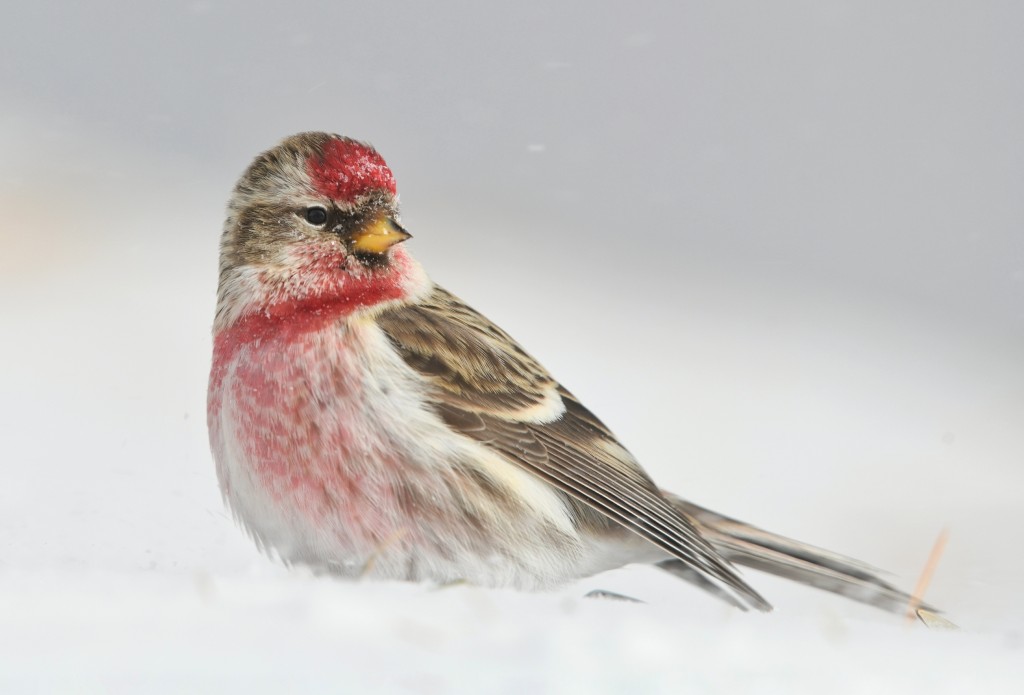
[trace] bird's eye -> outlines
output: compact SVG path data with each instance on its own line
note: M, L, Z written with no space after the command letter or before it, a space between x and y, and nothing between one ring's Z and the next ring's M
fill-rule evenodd
M305 209L305 218L309 223L317 226L321 226L327 222L328 216L327 211L321 207L318 206Z

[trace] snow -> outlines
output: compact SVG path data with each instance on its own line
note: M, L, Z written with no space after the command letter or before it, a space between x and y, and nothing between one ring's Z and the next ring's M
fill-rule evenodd
M1020 637L927 631L901 622L841 618L838 614L810 616L750 615L688 610L685 601L662 600L646 605L580 598L578 594L530 595L454 587L439 589L393 584L350 584L263 569L243 575L144 572L6 573L3 584L4 628L0 635L5 664L0 680L4 692L164 693L189 692L510 692L699 692L704 693L769 692L900 693L1005 692L1023 676Z
M10 238L33 271L7 281L2 308L11 338L0 347L7 454L0 502L3 554L0 560L0 692L518 692L526 689L553 692L918 692L1007 691L1024 676L1022 617L1014 596L1022 574L1019 554L1002 552L1020 535L1021 431L1011 427L1021 377L1018 363L990 345L983 365L964 356L975 341L949 337L927 361L915 349L934 337L887 324L853 347L862 356L844 372L850 353L841 347L865 319L847 310L836 338L812 331L773 339L764 331L756 354L721 327L731 303L681 316L675 346L647 345L650 359L631 363L633 381L624 381L616 357L632 349L631 330L653 344L677 330L639 320L598 295L600 311L620 316L624 332L603 330L585 306L571 336L559 331L557 316L537 316L536 352L575 369L574 377L662 483L720 510L891 568L909 589L939 528L950 526L953 538L929 594L964 631L943 635L860 606L749 571L745 575L777 605L772 615L741 614L652 569L634 568L603 575L551 595L387 584L348 584L279 567L259 555L221 506L205 438L204 408L219 207L212 195L154 218L141 202L108 220L105 211L85 204L69 227L61 216L36 229L76 243L39 262L49 245L35 236ZM777 373L731 363L730 350L779 364L797 358L814 378L779 389ZM676 406L677 427L650 429L652 414L629 401L667 402L676 378L689 382ZM645 600L643 604L581 598L595 587ZM668 376L655 367L672 361L660 350L685 355ZM714 467L683 467L684 461L714 461ZM528 294L526 306L543 306L541 297ZM786 351L795 344L808 353L795 358Z
M1021 208L1020 93L1010 66L1022 64L1018 10L929 12L825 3L797 11L692 3L666 14L633 7L600 20L590 9L553 7L507 20L478 10L409 9L388 27L387 52L376 33L337 48L337 65L310 71L301 60L325 39L278 34L295 24L262 8L239 33L229 3L207 3L201 17L167 7L102 12L32 3L0 28L0 37L24 67L0 75L5 97L0 119L0 317L0 693L403 692L1016 693L1024 679L1024 503L1024 336ZM608 423L660 484L712 509L885 567L901 587L912 588L941 529L951 538L926 595L963 629L939 631L751 571L743 575L777 607L771 615L740 613L654 569L627 567L549 594L341 582L282 567L261 556L223 509L206 440L204 412L219 235L226 195L251 156L288 133L324 127L373 142L396 172L412 252L440 282L505 327ZM332 7L319 26L377 17L384 6ZM620 592L644 604L581 598L592 588ZM304 50L268 52L268 41Z

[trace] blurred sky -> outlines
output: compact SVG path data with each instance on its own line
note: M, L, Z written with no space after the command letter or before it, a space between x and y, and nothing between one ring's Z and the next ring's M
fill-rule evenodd
M330 130L373 142L396 172L412 251L438 280L503 325L610 424L660 483L717 510L893 568L909 588L940 528L950 527L952 540L930 595L962 621L984 628L1024 624L1013 594L1023 581L1024 465L1024 5L1016 2L518 2L237 2L10 2L0 12L0 302L6 327L0 347L0 419L6 450L0 498L0 569L232 573L263 562L221 508L206 442L204 409L219 232L227 195L252 156L297 130ZM789 589L757 576L769 597Z

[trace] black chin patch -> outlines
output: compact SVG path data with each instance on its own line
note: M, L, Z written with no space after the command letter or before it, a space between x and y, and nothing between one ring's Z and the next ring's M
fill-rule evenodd
M378 253L358 251L351 251L352 255L362 266L372 269L378 269L387 267L390 263L390 255L386 252L382 253Z

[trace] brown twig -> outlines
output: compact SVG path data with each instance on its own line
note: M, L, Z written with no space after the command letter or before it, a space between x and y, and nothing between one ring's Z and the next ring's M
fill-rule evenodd
M949 537L949 529L943 529L939 534L936 540L918 581L911 595L907 614L908 622L914 622L918 617L918 611L923 601L924 596L943 553Z

